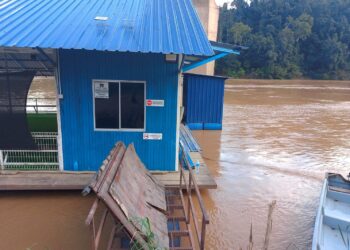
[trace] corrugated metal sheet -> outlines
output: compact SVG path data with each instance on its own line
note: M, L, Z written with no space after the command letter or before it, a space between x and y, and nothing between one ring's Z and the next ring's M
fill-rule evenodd
M50 50L51 53L46 53L46 56L42 55L35 49L30 49L18 51L20 49L14 49L12 48L7 50L5 53L0 53L0 72L17 72L27 70L32 71L36 71L37 75L46 76L53 76L55 71L55 65L54 63L56 55Z
M59 63L61 72L60 76L63 94L64 98L60 100L64 165L64 170L74 170L74 162L77 162L78 170L97 170L101 163L115 143L120 140L127 144L133 143L141 159L150 170L175 170L176 136L177 98L178 75L176 63L165 63L165 55L157 54L113 53L93 51L61 50L59 56ZM146 107L146 133L163 133L163 140L143 140L143 132L118 132L94 131L92 84L92 79L139 80L146 81L146 94L148 99L162 99L166 101L164 107Z
M182 124L180 126L180 144L184 147L186 151L191 152L200 152L201 150L201 149L198 143L194 137L193 136L188 127Z
M220 77L191 74L184 74L184 83L183 104L185 108L184 119L187 125L192 129L207 129L216 128L220 129L222 125L224 94L224 85L226 78Z
M213 51L194 8L190 0L5 0L0 2L0 46L9 47L30 47L99 50L131 52L171 53L193 55L212 55ZM96 16L108 17L107 21L94 20Z

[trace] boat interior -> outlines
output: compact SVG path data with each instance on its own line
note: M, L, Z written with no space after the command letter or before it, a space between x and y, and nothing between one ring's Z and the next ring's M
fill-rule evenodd
M335 174L328 174L328 178L324 185L324 191L321 198L321 216L319 226L319 231L317 249L348 250L350 249L350 182L342 177L341 175Z

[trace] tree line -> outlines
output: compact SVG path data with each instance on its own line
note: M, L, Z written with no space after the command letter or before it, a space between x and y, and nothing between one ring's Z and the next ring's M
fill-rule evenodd
M230 5L226 4L220 9L219 27L218 38L220 42L248 46L248 50L243 50L240 56L229 56L217 62L216 67L216 74L225 75L232 77L288 79L297 78L328 79L350 79L350 0L251 0L249 4L244 0L234 0Z

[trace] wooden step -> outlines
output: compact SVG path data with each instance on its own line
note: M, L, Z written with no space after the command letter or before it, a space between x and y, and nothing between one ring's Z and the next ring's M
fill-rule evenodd
M189 236L189 231L187 230L176 230L174 231L169 231L169 237L185 237Z
M167 217L168 221L186 221L186 217L182 216L169 216Z

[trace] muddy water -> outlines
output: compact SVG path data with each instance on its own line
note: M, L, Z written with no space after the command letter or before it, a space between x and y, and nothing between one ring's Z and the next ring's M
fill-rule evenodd
M93 197L82 197L80 192L0 192L0 250L85 250L90 249L90 236L89 231L84 222L90 208L93 202Z
M250 225L253 224L253 237L255 249L261 249L267 218L267 206L272 200L276 200L277 204L273 217L273 227L270 244L271 250L290 249L310 249L313 226L322 179L326 171L334 171L346 174L350 169L350 82L298 81L250 81L228 81L225 93L224 122L223 131L196 131L195 135L202 147L204 156L218 184L218 189L205 192L203 194L211 219L207 235L207 249L231 249L246 248L248 241ZM92 202L92 198L82 198L78 192L27 192L23 193L0 193L0 250L82 250L89 249L89 232L83 223ZM55 97L54 85L43 85L39 79L30 92L31 97Z
M270 242L270 249L310 249L311 245L314 220L323 176L326 171L333 171L347 174L350 170L350 82L300 81L227 81L225 96L223 131L198 131L194 133L202 148L204 156L218 184L218 189L205 192L204 197L212 220L208 230L207 249L247 249L249 233L251 222L253 226L254 249L261 249L264 237L267 218L268 204L275 199L277 204L273 217L273 229Z
M56 98L56 93L57 93L56 89L55 80L53 77L35 77L30 87L28 95L28 98Z

